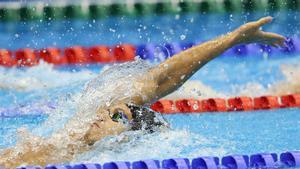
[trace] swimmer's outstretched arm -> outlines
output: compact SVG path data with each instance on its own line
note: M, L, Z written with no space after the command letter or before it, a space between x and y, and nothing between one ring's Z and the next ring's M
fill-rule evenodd
M156 67L153 68L149 73L145 75L145 79L150 79L156 83L155 89L152 88L152 92L148 95L154 96L145 102L155 100L165 96L178 88L198 70L207 63L213 59L220 55L228 49L234 46L239 44L252 43L262 43L270 45L276 47L280 46L284 46L284 42L285 38L282 36L277 34L266 32L261 31L260 27L272 21L272 17L266 17L257 21L248 23L240 27L232 32L228 33L213 40L206 42L177 54L163 62Z

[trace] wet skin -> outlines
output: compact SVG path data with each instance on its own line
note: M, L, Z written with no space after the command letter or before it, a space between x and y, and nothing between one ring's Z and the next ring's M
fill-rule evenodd
M132 119L132 114L126 104L119 104L107 109L100 109L97 113L97 118L90 126L88 130L84 136L84 142L85 142L89 145L93 144L97 141L107 136L113 135L117 135L127 130L129 130L129 126L123 123L127 121L129 123ZM120 117L123 115L117 115L121 113L123 113L126 115L126 119L125 117ZM114 116L118 117L118 121L115 120Z

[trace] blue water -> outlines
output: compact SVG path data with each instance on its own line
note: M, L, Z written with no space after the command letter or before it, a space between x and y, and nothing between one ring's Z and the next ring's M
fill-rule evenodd
M130 43L134 44L149 43L153 43L157 44L169 42L193 42L213 38L218 35L225 33L248 21L252 21L260 17L270 15L274 17L273 24L264 27L273 32L281 33L287 36L292 36L299 33L299 12L286 12L282 11L273 13L266 12L264 13L224 14L209 14L205 15L197 14L175 15L151 16L137 18L133 17L112 17L100 20L68 20L48 22L43 21L25 22L0 23L0 35L2 39L0 46L3 48L15 49L27 47L34 48L39 48L51 46L63 47L77 45L89 46L99 44L114 45L120 43Z
M227 150L224 152L209 152L209 154L198 154L201 155L216 155L218 156L226 154L251 154L259 152L282 152L288 150L299 150L299 146L298 139L300 135L299 125L300 121L300 116L299 109L281 109L279 110L272 110L248 112L228 113L189 114L165 115L166 118L170 124L173 130L187 130L194 133L198 133L202 136L211 140L211 142L187 147L179 154L173 154L172 156L179 156L183 157L198 148L200 150L204 148L208 149L221 148ZM1 126L0 135L1 142L0 147L2 148L14 144L16 140L15 133L18 128L22 127L26 127L30 130L47 119L47 115L34 115L30 116L26 116L5 118L1 118Z
M283 54L281 58L264 60L255 56L250 56L245 58L229 57L223 57L215 59L206 65L193 76L192 75L191 80L198 80L211 87L218 92L220 92L230 96L237 95L235 86L242 86L248 83L256 83L261 85L266 88L270 85L285 79L280 69L281 64L291 64L299 62L299 56L284 56ZM27 84L25 88L30 89L29 91L9 90L0 90L0 103L8 107L16 107L16 105L26 105L29 103L33 103L37 100L45 102L50 102L66 94L70 94L76 92L81 89L88 80L94 77L102 70L103 66L99 65L92 65L92 66L80 68L78 67L66 67L55 69L50 68L50 71L43 71L44 67L43 65L38 68L31 68L28 72L15 69L4 70L0 68L3 73L2 78L11 83L21 83L10 76L16 77L20 79L29 78L47 85L46 87L33 90L35 86L32 84ZM52 85L57 78L57 74L61 76L60 84Z
M86 21L75 20L71 21L7 23L0 23L0 36L4 39L0 41L0 47L14 49L26 47L39 48L50 46L64 47L74 45L80 45L89 46L99 44L113 45L119 43L131 43L135 44L146 43L184 42L197 41L211 38L228 31L249 20L270 14L264 13L246 14L241 15L235 14L225 14L201 15L193 14L177 16L170 15L136 18L117 17L104 20ZM170 115L166 116L175 132L179 131L179 136L173 133L162 139L159 149L165 152L144 156L151 158L186 157L194 157L200 155L249 154L259 152L279 152L287 150L300 150L297 140L300 136L299 119L299 109L281 109L279 110L235 113L221 113L181 115ZM37 115L49 110L55 113L56 101L70 99L72 95L78 94L84 88L84 84L95 77L103 69L103 65L92 65L85 67L53 67L43 64L37 67L22 70L18 69L6 69L0 68L0 112L1 116L0 133L0 148L13 146L17 140L16 133L18 128L25 127L30 131L37 128L47 119L47 115ZM209 63L194 75L191 79L199 81L210 87L215 91L227 96L240 95L236 88L252 83L258 84L265 88L286 78L279 67L283 64L292 64L299 63L299 55L287 55L283 54L267 60L261 56L250 56L246 58L230 57L221 57ZM279 32L287 36L299 36L299 12L281 12L272 14L275 18L274 23L265 28L270 31ZM134 160L147 150L136 149L136 153L121 155L114 154L102 159L115 160L123 160L129 156ZM142 145L154 150L157 145ZM187 131L188 138L184 138L186 133L181 131ZM263 91L251 91L256 94ZM166 144L170 147L162 147Z

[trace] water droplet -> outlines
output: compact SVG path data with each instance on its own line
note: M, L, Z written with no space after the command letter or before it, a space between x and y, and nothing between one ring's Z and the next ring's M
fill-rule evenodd
M187 37L185 35L181 35L180 38L182 40L183 40Z
M110 27L109 31L114 32L116 32L116 30L111 28Z
M196 104L194 104L193 107L194 110L196 110L200 107Z

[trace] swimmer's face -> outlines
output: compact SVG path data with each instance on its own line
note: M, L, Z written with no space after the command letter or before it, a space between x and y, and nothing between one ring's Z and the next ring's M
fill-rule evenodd
M97 141L107 136L112 135L117 135L128 129L129 123L132 119L132 114L126 104L119 104L114 106L107 109L102 109L97 112L97 118L91 125L84 137L84 141L88 143L87 144L91 145L93 144Z

